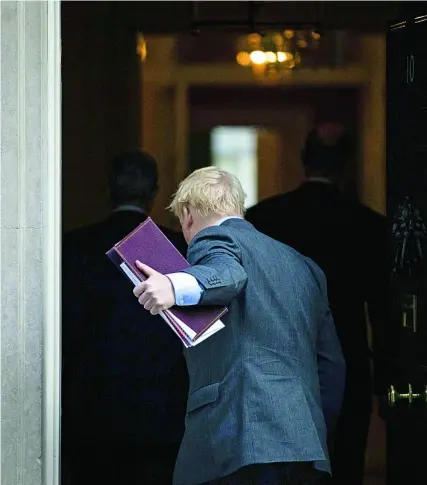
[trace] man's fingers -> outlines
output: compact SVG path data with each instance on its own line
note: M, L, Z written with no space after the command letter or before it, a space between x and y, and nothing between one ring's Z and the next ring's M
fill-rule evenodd
M150 312L155 305L155 304L152 299L148 299L143 305L144 309Z
M152 315L158 315L163 308L163 305L159 305L155 298L152 298L145 293L139 297L138 301L142 307L143 306L145 310L149 311Z
M147 286L145 282L142 282L135 286L135 287L133 291L134 295L139 298L141 294L143 294L145 291Z
M162 309L162 307L155 305L151 308L150 313L153 315L158 315Z
M150 301L150 296L145 293L143 293L138 299L139 304L143 306L147 309L146 306L149 301ZM153 304L152 302L151 307Z
M149 277L157 273L155 270L147 265L144 264L137 260L135 264L136 264L136 267L148 277Z
M170 281L166 276L162 275L150 267L136 260L136 265L139 270L147 275L147 280L136 285L133 292L138 299L139 304L142 306L153 315L157 315L162 311L172 306L175 302L172 285Z
M139 303L142 305L143 305L149 300L150 296L148 293L149 292L143 292L138 299Z
M141 296L139 300L141 304L142 306L143 304L144 309L148 311L153 315L157 315L158 314L164 309L164 305L161 305L157 303L155 299L151 298L147 299L144 304L141 303L141 299L142 297Z

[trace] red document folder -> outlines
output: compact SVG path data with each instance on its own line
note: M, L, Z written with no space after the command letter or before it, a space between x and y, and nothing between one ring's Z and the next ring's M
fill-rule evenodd
M186 260L163 233L151 218L147 218L144 222L106 253L112 261L129 279L135 285L146 279L145 275L139 271L135 264L138 260L163 274L178 272L183 270L190 266ZM193 306L191 307L175 307L161 312L161 316L175 332L187 348L196 345L223 328L224 326L220 319L228 310L224 307L213 307Z

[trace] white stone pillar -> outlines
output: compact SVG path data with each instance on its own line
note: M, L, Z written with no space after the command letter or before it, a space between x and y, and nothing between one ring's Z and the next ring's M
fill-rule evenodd
M0 314L1 328L0 340L1 370L1 485L57 485L59 468L60 298L60 18L60 3L51 1L1 1L1 151L0 174Z

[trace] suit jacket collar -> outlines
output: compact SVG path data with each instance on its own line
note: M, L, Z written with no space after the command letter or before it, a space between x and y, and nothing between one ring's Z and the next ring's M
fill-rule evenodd
M331 180L325 177L310 177L304 182L307 183L320 183L332 185L333 183Z
M250 223L244 219L242 218L236 217L232 217L234 218L229 218L222 222L220 225L229 226L233 226L237 227L243 225L250 225Z
M221 225L228 220L235 219L242 219L241 217L235 216L229 216L221 219L216 223L217 226Z
M146 217L147 217L143 209L139 207L132 204L124 204L117 206L113 211L114 213L121 212L134 212L142 214Z

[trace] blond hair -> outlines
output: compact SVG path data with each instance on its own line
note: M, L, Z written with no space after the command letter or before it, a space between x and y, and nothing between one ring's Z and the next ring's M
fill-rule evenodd
M205 217L212 213L221 216L227 216L234 215L243 216L244 212L244 203L246 196L239 180L236 176L224 170L214 167L206 167L195 171L181 182L171 204L168 208L182 221L184 214L184 208L191 209L197 212L200 216Z

